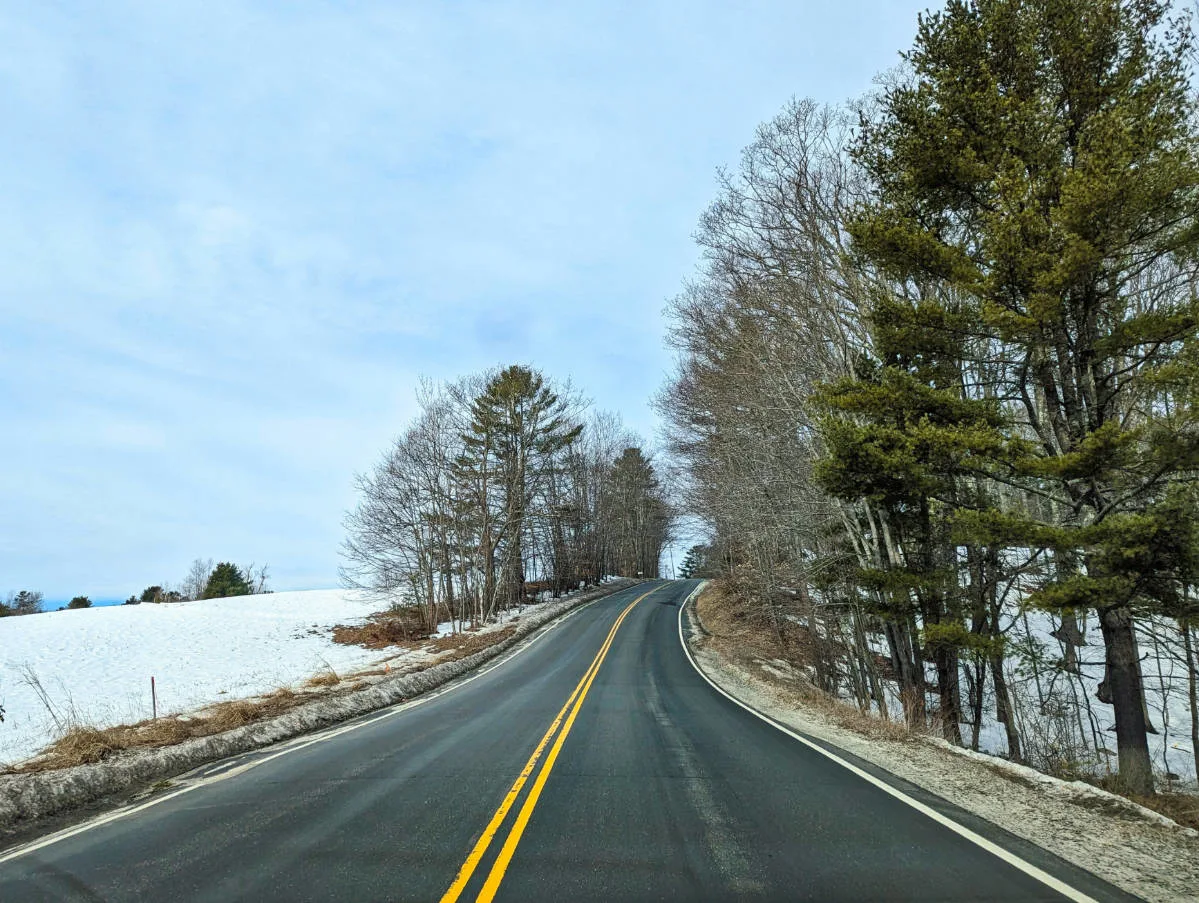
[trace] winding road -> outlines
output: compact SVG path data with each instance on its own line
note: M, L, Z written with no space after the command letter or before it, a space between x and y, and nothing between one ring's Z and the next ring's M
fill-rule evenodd
M486 668L428 696L265 751L208 766L147 801L0 855L1 901L474 901L812 900L1111 901L1132 899L1072 866L845 754L799 739L719 693L695 667L679 639L694 581L654 581L580 607Z

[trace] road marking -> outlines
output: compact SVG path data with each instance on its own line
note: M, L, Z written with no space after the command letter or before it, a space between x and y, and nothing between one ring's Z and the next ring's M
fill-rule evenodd
M733 696L718 685L701 669L687 646L683 629L683 613L686 606L704 588L702 582L679 607L678 625L680 642L688 660L700 676L721 695L761 720L834 762L974 844L1055 891L1074 903L1100 903L1092 897L1074 888L1052 875L925 804L917 800L801 735L782 725Z
M491 901L496 892L555 761L619 628L632 609L642 600L667 584L662 584L632 601L619 615L585 673L539 743L456 876L454 881L441 899L441 903L455 903L472 876L550 740L558 732L556 740L524 803L476 901Z
M142 803L113 811L0 853L0 863L10 861L99 827L136 814L190 792L238 775L285 755L371 725L377 722L431 702L482 677L526 651L560 625L592 605L626 591L622 589L573 608L536 629L524 642L462 679L458 679L411 700L356 717L352 722L328 728L307 737L301 736L280 742L280 747L276 752L224 770L200 776L172 792L158 795ZM214 768L214 763L209 763L192 771ZM186 774L168 780L178 781L186 778ZM243 756L256 751L235 755Z

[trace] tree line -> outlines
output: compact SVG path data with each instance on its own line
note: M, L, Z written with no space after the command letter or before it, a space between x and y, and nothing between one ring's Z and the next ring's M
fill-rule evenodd
M569 385L556 385L535 368L515 365L468 376L446 385L423 383L418 393L419 414L370 472L357 478L360 502L346 517L342 575L345 585L387 598L393 605L419 607L429 629L448 620L456 630L467 624L480 624L542 592L557 595L612 575L657 577L661 552L670 535L671 516L651 458L614 415L594 411Z
M234 596L269 593L269 570L268 565L240 567L230 562L214 563L213 559L195 559L187 575L175 590L171 585L152 585L125 600L124 605L133 605L145 603L167 603ZM44 594L40 591L23 590L10 593L0 603L0 617L36 614L45 610ZM93 607L92 599L84 594L72 597L62 609L74 610Z
M1192 747L1199 770L1199 714L1196 710L1196 472L1199 456L1196 266L1199 249L1199 153L1189 20L1158 0L951 0L941 11L920 16L914 45L868 98L838 107L796 99L759 131L699 224L703 270L669 306L677 367L659 397L669 448L685 472L687 505L710 525L705 565L760 608L765 630L799 625L814 680L883 716L936 725L951 742L977 745L986 707L1003 727L1008 757L1043 764L1062 737L1045 738L1046 724L1056 718L1072 736L1086 736L1098 770L1113 727L1119 786L1142 795L1155 791L1146 682L1188 698ZM1022 698L1015 678L1036 682L1036 699ZM1168 689L1162 662L1179 666ZM1100 662L1085 658L1091 644L1103 649ZM1158 720L1176 711L1163 701Z

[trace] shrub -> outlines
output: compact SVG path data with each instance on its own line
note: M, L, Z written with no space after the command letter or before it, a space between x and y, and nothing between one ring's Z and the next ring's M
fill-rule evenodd
M76 596L71 599L67 606L68 609L80 609L92 607L92 602L87 596Z

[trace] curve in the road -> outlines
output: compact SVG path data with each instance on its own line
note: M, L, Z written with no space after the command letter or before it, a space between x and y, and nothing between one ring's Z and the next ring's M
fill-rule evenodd
M696 582L664 582L620 592L578 609L505 659L436 695L229 765L212 767L174 796L0 856L0 900L354 901L438 900L454 887L457 899L608 901L627 900L1073 900L1122 901L1131 899L1089 875L914 789L773 723L717 692L691 662L678 634L681 606Z

